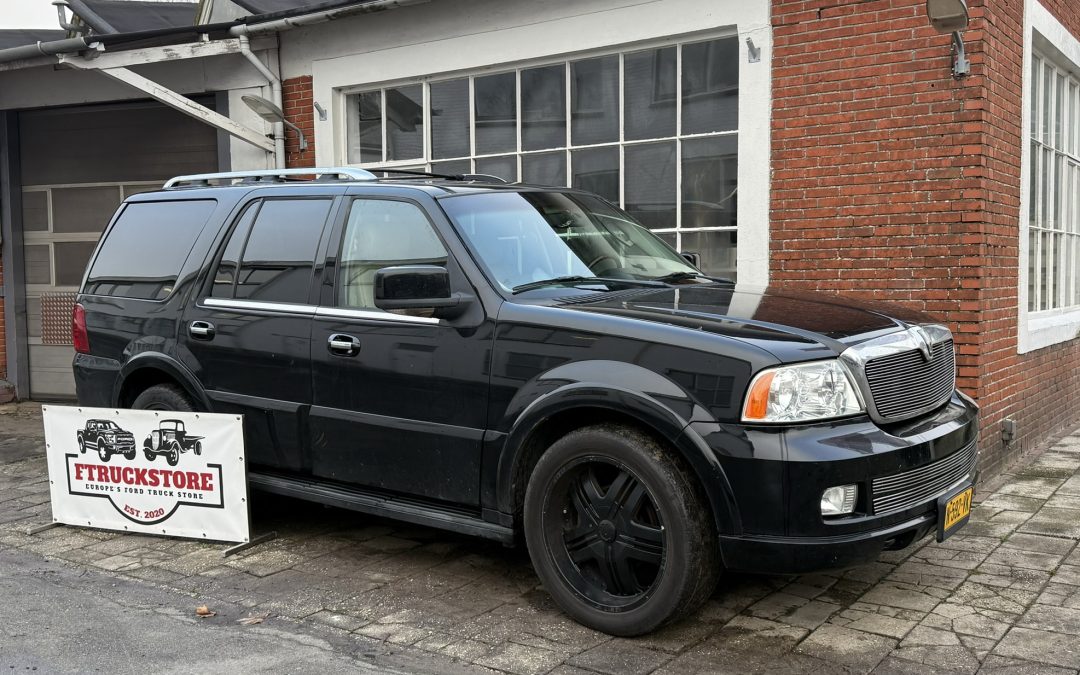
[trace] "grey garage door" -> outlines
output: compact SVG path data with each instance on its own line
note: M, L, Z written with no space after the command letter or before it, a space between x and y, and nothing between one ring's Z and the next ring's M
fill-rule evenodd
M72 304L87 262L105 226L122 199L131 194L159 187L164 179L175 175L217 170L217 134L213 128L157 103L127 103L28 111L19 114L21 154L27 329L31 396L38 399L67 398L75 395L71 364L74 353L70 343L70 318Z

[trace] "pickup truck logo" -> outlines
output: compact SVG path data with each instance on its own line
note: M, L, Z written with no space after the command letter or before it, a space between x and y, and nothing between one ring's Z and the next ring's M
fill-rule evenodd
M223 509L221 465L203 462L203 437L191 434L181 419L163 419L145 436L140 449L136 447L135 436L108 419L90 419L77 434L79 453L66 453L68 494L107 498L115 509L128 520L142 524L155 524L165 521L182 505ZM152 466L161 457L167 466ZM183 455L192 456L178 469ZM126 461L112 461L119 455Z

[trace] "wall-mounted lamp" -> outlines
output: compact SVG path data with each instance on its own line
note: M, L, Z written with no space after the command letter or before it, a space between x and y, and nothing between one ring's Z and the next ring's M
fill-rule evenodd
M970 63L967 58L961 32L968 26L969 20L968 10L965 0L926 0L926 13L934 29L941 33L951 33L953 48L953 77L960 78L970 73Z
M271 123L282 123L287 127L293 130L297 133L299 141L299 151L302 152L306 151L308 145L305 136L299 127L287 120L282 110L276 105L268 99L255 95L248 94L241 96L241 100L253 111L264 120Z

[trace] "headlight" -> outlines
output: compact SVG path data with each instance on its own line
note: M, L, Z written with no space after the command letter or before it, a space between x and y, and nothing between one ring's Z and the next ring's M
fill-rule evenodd
M836 360L829 360L768 369L759 373L752 382L744 404L742 418L743 422L792 423L821 420L855 414L863 411L864 407L854 385L844 367Z
M822 495L820 505L822 516L842 515L849 514L854 511L857 495L857 485L845 485L826 489Z

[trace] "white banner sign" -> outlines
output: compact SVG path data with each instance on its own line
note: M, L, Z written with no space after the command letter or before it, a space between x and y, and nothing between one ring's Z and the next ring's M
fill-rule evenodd
M232 542L249 542L250 532L242 422L236 415L137 410L42 406L54 521L64 524Z

